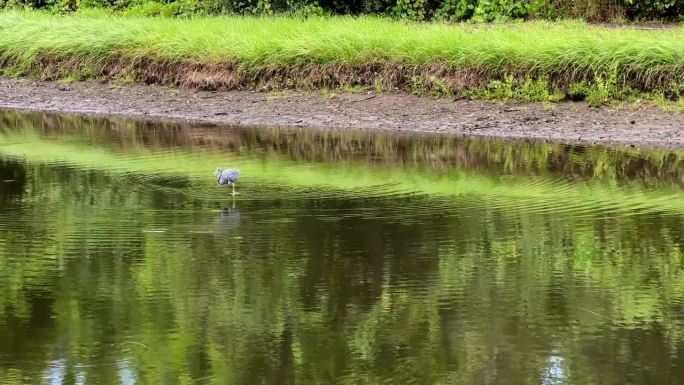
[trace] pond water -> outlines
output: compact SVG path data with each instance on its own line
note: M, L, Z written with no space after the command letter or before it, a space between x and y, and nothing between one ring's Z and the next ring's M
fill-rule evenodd
M401 134L232 127L109 119L0 111L0 384L103 384L684 384L684 154L662 150L615 149ZM217 186L212 173L217 166L241 168L240 194L233 198L228 187Z

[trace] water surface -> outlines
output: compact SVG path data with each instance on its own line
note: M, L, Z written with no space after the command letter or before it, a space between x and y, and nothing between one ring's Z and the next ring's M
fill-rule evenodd
M261 129L144 122L0 111L0 384L103 384L684 384L684 156L677 153L365 132ZM235 199L211 175L216 166L238 166L243 172Z

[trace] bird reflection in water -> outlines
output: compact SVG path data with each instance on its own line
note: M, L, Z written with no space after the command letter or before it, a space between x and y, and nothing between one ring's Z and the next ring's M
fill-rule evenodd
M233 197L232 207L228 208L224 208L219 215L218 222L219 226L219 230L223 232L238 226L240 221L240 212L235 203L235 199Z

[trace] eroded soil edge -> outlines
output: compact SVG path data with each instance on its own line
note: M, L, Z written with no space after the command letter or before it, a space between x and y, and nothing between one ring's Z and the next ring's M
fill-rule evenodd
M557 142L612 145L617 144L640 147L684 148L684 114L664 112L649 106L622 108L609 107L593 108L581 103L560 103L549 109L539 105L517 105L463 100L435 99L402 93L377 94L373 93L323 95L319 92L273 93L246 91L200 91L189 89L176 89L157 86L74 83L67 85L23 79L0 78L0 108L58 112L200 121L221 124L238 124L271 126L397 130L518 139L536 139Z

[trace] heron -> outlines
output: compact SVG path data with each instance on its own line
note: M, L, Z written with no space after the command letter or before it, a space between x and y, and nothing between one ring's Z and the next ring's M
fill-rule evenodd
M240 176L240 171L237 169L228 169L224 170L218 167L214 173L218 175L217 182L218 185L225 185L230 184L232 187L232 195L234 196L238 194L235 190L235 185Z

